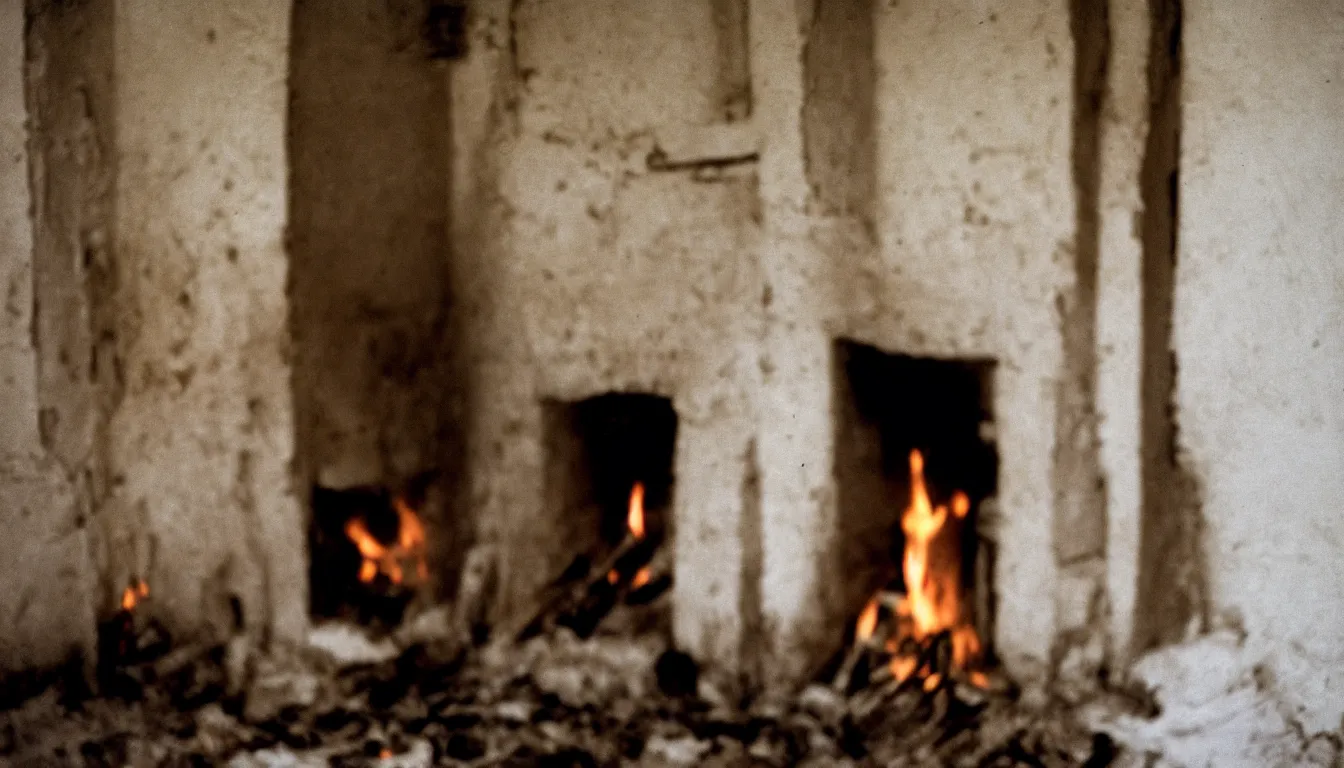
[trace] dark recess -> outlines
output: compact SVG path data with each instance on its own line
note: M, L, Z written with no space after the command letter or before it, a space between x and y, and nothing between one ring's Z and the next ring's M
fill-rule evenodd
M399 624L407 607L415 595L414 589L390 584L381 574L371 583L362 583L358 577L362 556L345 531L346 523L355 518L361 518L371 535L385 545L394 544L399 532L399 517L393 504L394 494L388 489L372 486L335 490L319 487L311 489L312 521L309 528L309 577L310 613L315 618L344 618L375 627L391 628ZM402 495L412 509L420 508L430 479L429 475L412 480Z
M1142 499L1139 581L1131 652L1137 652L1181 638L1191 622L1207 622L1206 575L1202 553L1203 526L1197 483L1180 462L1174 398L1178 371L1172 344L1179 205L1179 162L1181 119L1182 6L1180 0L1158 0L1152 4L1152 27L1149 63L1150 127L1140 182L1144 205L1142 225L1142 295L1141 445Z
M427 11L424 32L429 59L460 59L467 54L467 45L468 6L466 0L432 0Z
M599 534L607 544L616 544L625 537L629 495L635 482L643 483L645 490L645 509L650 527L670 503L673 481L673 467L677 416L669 399L645 394L609 393L574 403L570 408L571 424L581 444L586 463L589 500L599 508Z
M853 569L856 593L843 598L855 612L873 589L884 585L904 592L900 567L905 543L899 520L909 500L909 454L917 448L925 457L925 477L933 504L948 503L955 490L966 492L973 505L962 530L962 580L969 593L975 586L975 558L984 555L977 529L979 504L996 493L998 464L997 449L982 436L981 423L991 422L993 361L949 360L889 354L870 346L844 341L835 346L841 392L836 449L836 471L840 528L846 551L842 553L842 568Z
M1104 476L1100 464L1096 406L1096 332L1100 229L1100 205L1101 125L1109 60L1110 34L1107 2L1070 1L1070 25L1076 53L1073 82L1074 109L1071 167L1076 196L1076 237L1073 254L1075 282L1071 290L1058 297L1064 358L1057 410L1057 440L1053 459L1056 475L1054 536L1057 560L1062 566L1105 553L1105 511Z

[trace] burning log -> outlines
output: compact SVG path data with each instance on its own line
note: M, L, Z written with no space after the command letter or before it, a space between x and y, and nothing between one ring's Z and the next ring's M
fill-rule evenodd
M671 585L671 575L661 569L655 574L653 562L661 544L660 537L648 535L645 527L643 506L644 490L642 484L636 482L631 492L627 516L627 536L594 568L586 568L587 555L577 556L540 599L538 608L519 629L511 633L519 643L558 626L568 627L581 637L589 637L602 620L624 599L636 594L635 602L650 602Z
M614 608L644 571L642 566L651 560L657 548L657 542L650 539L637 539L628 536L603 562L584 579L542 601L540 607L514 636L520 642L536 636L555 626L568 626L583 638L591 634L603 617Z
M958 522L968 517L971 500L961 491L952 494L950 505L933 505L924 480L924 457L917 449L910 454L911 499L900 521L907 540L902 565L906 594L881 591L870 600L855 623L855 641L831 683L836 691L849 691L856 671L866 661L869 669L877 668L868 682L892 695L900 689L899 682L916 677L929 692L945 686L954 679L966 679L982 687L988 684L985 674L976 668L981 656L980 636L968 616L969 604L962 602L960 550L955 536Z

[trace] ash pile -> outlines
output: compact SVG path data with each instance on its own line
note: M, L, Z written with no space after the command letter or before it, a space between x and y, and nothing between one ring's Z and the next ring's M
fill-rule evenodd
M9 708L0 713L0 765L27 766L665 766L777 766L804 765L902 766L1100 766L1138 756L1120 754L1113 742L1074 721L1069 707L1018 691L1002 680L976 686L950 670L951 638L933 637L918 649L919 673L897 678L880 646L868 642L852 645L836 668L798 691L761 691L715 669L702 668L669 643L670 572L659 551L631 544L603 561L576 562L518 626L486 628L480 623L482 591L468 588L454 611L440 606L414 609L397 630L378 636L344 622L315 626L303 646L258 648L245 634L211 641L173 642L165 630L130 606L107 624L94 687L80 668L10 696ZM469 558L463 585L480 584L491 559L485 552Z

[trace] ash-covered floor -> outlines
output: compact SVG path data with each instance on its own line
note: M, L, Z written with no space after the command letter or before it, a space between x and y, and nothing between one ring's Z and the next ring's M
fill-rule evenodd
M1042 766L1110 765L1120 754L1113 741L1077 723L1061 700L1030 700L1013 691L992 695L960 684L925 692L919 684L881 691L871 687L847 696L820 682L791 694L746 695L735 682L702 669L652 634L636 639L600 635L582 641L565 628L522 643L494 642L475 649L439 636L370 642L348 626L316 630L311 646L239 666L245 679L235 679L236 644L169 654L120 671L122 698L81 698L77 685L59 684L0 718L0 762L16 766L69 765L98 766L449 766L686 766L891 765Z

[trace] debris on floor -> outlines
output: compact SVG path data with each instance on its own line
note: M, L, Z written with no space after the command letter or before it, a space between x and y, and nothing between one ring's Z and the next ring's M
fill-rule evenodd
M156 677L151 668L165 656L121 673L141 683L114 697L71 699L55 688L0 716L0 762L14 765L155 766L359 766L854 765L1081 765L1115 749L1072 720L1066 710L1027 710L1010 695L946 686L925 692L922 685L881 699L845 695L829 685L813 684L794 694L744 695L730 677L699 669L690 657L670 648L659 633L579 636L563 626L521 642L507 637L478 647L418 633L389 659L352 640L356 627L315 630L312 645L250 660L248 678L238 693L229 694L222 648L204 648L172 675ZM217 681L188 697L203 681Z

